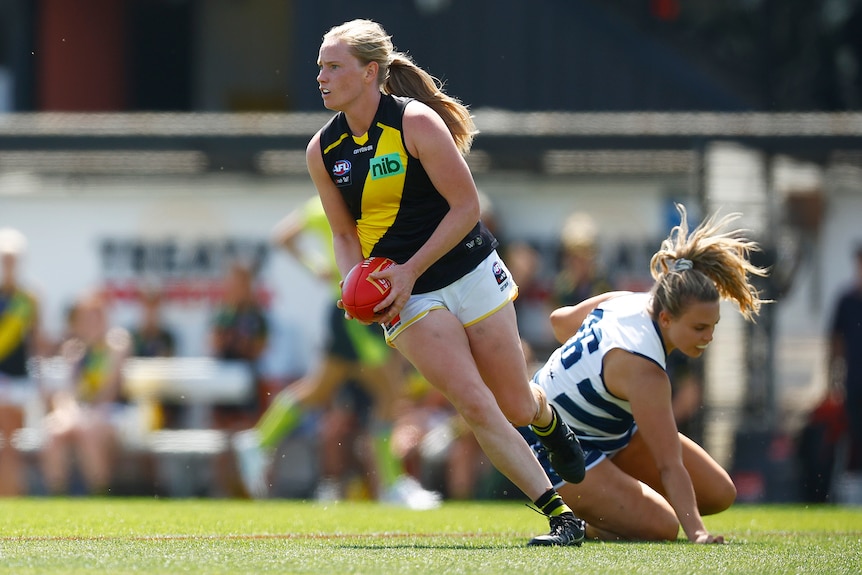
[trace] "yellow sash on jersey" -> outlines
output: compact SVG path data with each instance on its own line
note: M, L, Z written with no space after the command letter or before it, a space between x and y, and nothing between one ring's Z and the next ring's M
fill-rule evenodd
M107 366L109 353L107 347L103 345L97 345L88 350L83 360L79 374L78 389L78 395L81 400L88 402L94 401L98 396L106 382L108 374Z
M0 317L0 359L6 358L25 338L31 326L35 312L35 307L31 299L24 293L16 292L12 297L4 312Z
M363 187L361 216L357 223L357 231L360 241L363 256L368 257L376 244L393 225L399 212L404 190L408 157L404 147L401 132L379 122L378 126L381 130L376 149L375 157L370 160L369 170Z

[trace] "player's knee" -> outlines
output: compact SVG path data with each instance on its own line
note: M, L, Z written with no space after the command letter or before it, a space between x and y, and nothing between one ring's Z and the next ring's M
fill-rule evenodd
M536 413L536 408L533 403L518 402L511 405L501 404L500 407L507 420L517 427L521 427L526 426L532 423Z
M679 538L680 529L680 525L677 518L675 517L667 517L664 521L658 522L650 527L644 539L652 541L674 541Z
M481 394L462 394L460 397L452 398L458 412L472 429L483 428L490 426L492 419L492 414L498 409L496 405L493 401L493 397L489 398L485 397Z
M536 423L537 416L543 411L548 411L547 402L544 397L544 392L538 388L531 386L530 393L526 394L520 392L507 395L498 393L497 402L502 412L508 421L517 427L521 427Z
M674 513L659 513L650 517L648 521L635 520L615 526L605 524L602 520L588 520L587 536L599 539L638 541L675 541L679 537L680 525Z
M673 541L678 538L680 530L680 525L677 516L670 510L663 510L652 514L648 517L643 517L633 520L628 529L624 529L625 534L627 539L638 541Z
M704 497L698 497L699 512L703 515L715 514L724 511L730 507L735 501L737 494L736 487L730 479L724 481L716 482Z

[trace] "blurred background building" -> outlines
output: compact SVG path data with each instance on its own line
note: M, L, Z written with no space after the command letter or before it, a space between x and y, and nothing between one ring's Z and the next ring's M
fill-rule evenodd
M664 0L543 0L533 3L480 0L381 0L373 2L266 0L6 0L0 7L0 58L9 110L118 111L170 110L177 111L316 111L320 107L313 75L319 38L334 23L361 16L380 20L422 66L446 81L451 91L475 107L493 107L511 110L627 111L634 110L746 110L769 111L840 110L858 108L862 94L862 9L856 0L734 0L727 2Z
M18 228L30 239L24 271L41 296L46 330L59 340L67 307L79 294L96 287L112 297L115 322L130 326L139 318L139 294L158 287L164 321L175 330L177 355L207 355L208 316L218 297L225 264L237 258L253 265L273 324L263 372L279 382L301 375L318 349L327 293L296 264L269 248L271 226L315 192L304 169L304 143L331 115L321 105L315 79L317 51L322 34L331 26L359 16L378 20L419 64L446 82L448 92L472 106L480 132L468 160L481 190L492 200L501 239L526 243L538 252L536 297L560 266L560 232L569 213L586 212L596 223L595 259L605 277L617 287L639 289L649 285L647 260L674 222L672 202L683 201L694 214L737 211L765 248L762 262L775 268L763 289L775 300L755 327L746 326L728 309L702 372L702 441L721 462L737 469L741 497L755 500L788 498L792 439L826 388L826 336L832 302L853 276L852 250L862 231L862 1L555 0L381 0L373 2L314 0L3 0L0 7L0 225ZM539 334L533 343L540 360L550 343Z

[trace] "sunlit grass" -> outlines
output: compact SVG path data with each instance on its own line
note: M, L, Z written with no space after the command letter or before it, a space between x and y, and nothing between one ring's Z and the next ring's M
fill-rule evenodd
M711 530L726 535L731 543L723 546L695 546L681 540L673 543L586 543L580 548L526 548L528 538L547 529L545 519L518 503L448 503L438 510L418 512L368 503L342 503L326 505L293 501L106 499L41 499L0 500L0 574L73 573L103 574L206 573L498 573L509 575L520 573L664 573L859 573L862 566L862 508L739 505L706 521Z

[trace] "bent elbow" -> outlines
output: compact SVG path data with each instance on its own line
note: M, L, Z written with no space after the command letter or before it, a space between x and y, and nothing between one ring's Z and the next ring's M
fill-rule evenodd
M566 308L558 308L551 312L549 319L554 336L559 343L564 343L568 338L570 334L565 321L567 315L565 312Z

